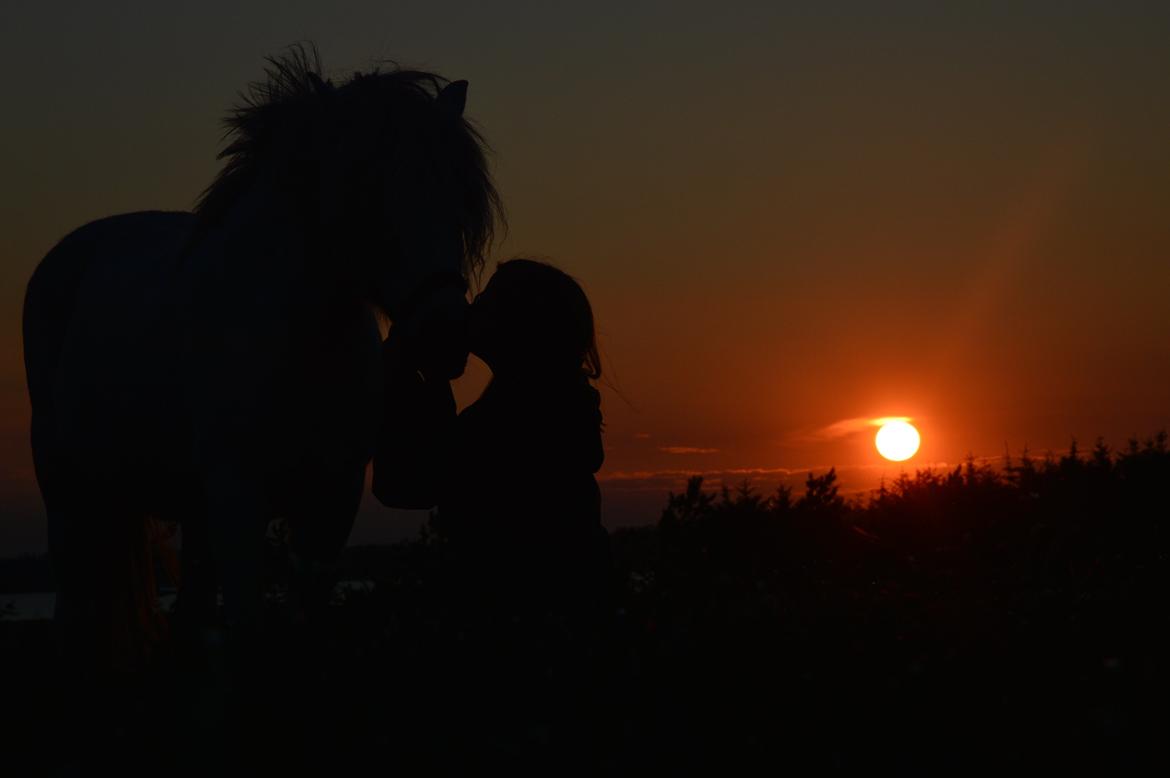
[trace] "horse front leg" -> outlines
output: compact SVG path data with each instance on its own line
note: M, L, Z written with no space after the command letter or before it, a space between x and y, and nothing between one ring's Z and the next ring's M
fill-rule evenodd
M216 560L213 553L207 514L201 513L186 517L181 526L182 536L179 590L175 613L177 631L180 639L188 647L196 650L210 642L218 620L218 578L216 572Z
M225 468L209 479L207 494L207 538L223 593L223 622L230 653L250 654L259 636L263 607L262 579L266 528L271 515L271 508L260 487L244 477L245 469Z
M336 563L349 538L364 488L364 467L320 471L313 486L299 501L289 515L292 598L298 616L308 622L316 621L331 600L337 577Z

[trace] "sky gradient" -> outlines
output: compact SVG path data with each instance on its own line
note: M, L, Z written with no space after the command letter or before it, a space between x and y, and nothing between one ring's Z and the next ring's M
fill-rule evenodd
M246 83L261 76L262 57L298 40L314 40L331 75L343 77L384 57L471 81L468 108L494 149L493 167L512 228L494 256L545 256L580 279L594 304L605 361L606 466L601 474L610 524L655 520L665 492L691 471L768 484L835 464L852 490L904 469L1030 448L1038 453L1101 436L1115 446L1170 426L1170 91L1170 5L1161 2L895 3L622 3L619 8L553 3L337 3L67 4L11 0L0 6L0 64L9 75L0 145L0 555L43 548L43 527L27 441L28 410L20 348L20 308L25 283L39 259L70 229L104 215L140 209L187 209L216 172L221 117ZM923 449L904 466L881 463L864 419L910 416L923 432ZM417 519L365 507L356 541L411 531ZM465 403L484 385L485 369L475 365L458 389Z

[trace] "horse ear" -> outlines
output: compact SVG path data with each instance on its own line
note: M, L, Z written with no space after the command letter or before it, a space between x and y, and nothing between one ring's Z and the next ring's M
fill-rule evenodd
M454 117L461 117L463 113L466 103L468 84L466 80L452 81L444 87L436 96L436 100L440 108L445 112Z

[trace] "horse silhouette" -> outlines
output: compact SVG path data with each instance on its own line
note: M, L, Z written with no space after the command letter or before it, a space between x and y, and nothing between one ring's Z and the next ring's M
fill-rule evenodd
M265 528L274 516L288 519L293 555L304 569L327 561L344 547L356 513L381 414L380 312L404 333L420 371L449 379L462 373L466 362L467 276L478 273L503 210L486 165L484 140L463 116L467 83L395 66L354 74L340 85L324 79L316 50L298 46L267 60L266 79L253 85L227 119L226 164L190 213L150 211L112 216L80 227L61 240L39 264L26 289L23 328L36 474L46 507L58 595L56 613L64 648L80 658L137 661L158 633L145 537L149 517L179 521L183 529L183 572L179 612L213 619L217 587L222 584L224 625L229 635L254 632L261 614L261 567Z

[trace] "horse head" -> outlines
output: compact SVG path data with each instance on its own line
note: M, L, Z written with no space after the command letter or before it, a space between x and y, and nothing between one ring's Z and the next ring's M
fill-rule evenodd
M248 170L265 159L301 222L310 252L325 258L351 289L390 318L422 370L437 377L452 378L462 373L467 359L466 327L468 282L478 278L503 210L488 169L484 139L463 114L468 82L449 82L434 73L397 68L356 73L339 85L323 78L316 53L296 46L286 56L269 58L268 81L253 85L250 95L226 120L231 142L222 154L229 162L196 208L205 221L215 218L219 200L230 200L236 178L250 184Z
M463 373L468 353L466 333L468 279L478 277L501 207L487 169L483 139L463 115L468 82L443 82L432 74L400 70L358 76L336 90L333 100L353 103L343 112L345 128L368 123L364 143L349 144L343 137L335 147L340 159L334 170L349 178L339 182L337 201L349 219L345 232L356 240L359 267L364 268L368 299L402 329L403 341L423 372L449 380Z

